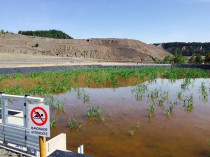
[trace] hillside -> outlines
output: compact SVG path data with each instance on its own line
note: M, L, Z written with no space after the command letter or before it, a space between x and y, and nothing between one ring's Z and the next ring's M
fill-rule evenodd
M53 56L66 57L71 57L87 59L93 59L105 61L135 62L142 63L152 63L156 60L162 60L166 56L170 54L161 48L157 47L153 45L148 45L142 42L136 40L124 39L64 39L56 39L40 37L28 36L17 34L5 34L0 34L0 53L15 53L36 54L49 55Z
M173 54L177 53L175 52L179 52L181 53L185 56L192 56L194 54L200 54L204 56L208 53L210 53L210 42L208 43L204 43L194 42L190 43L178 42L175 42L171 43L163 43L153 44L159 47L161 47L167 51Z

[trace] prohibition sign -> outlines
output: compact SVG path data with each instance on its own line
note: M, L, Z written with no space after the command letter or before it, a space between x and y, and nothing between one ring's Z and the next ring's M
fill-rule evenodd
M31 119L34 124L38 126L42 126L45 125L48 119L48 116L46 111L41 107L37 107L33 108L30 114ZM39 114L42 113L44 114Z

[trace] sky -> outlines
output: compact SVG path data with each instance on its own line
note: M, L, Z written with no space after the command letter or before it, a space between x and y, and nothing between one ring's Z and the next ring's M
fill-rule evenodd
M174 42L210 42L210 0L0 0L0 29L7 30L16 33L20 30L46 30L55 29L63 31L76 39L99 38L123 38L134 39L149 43Z

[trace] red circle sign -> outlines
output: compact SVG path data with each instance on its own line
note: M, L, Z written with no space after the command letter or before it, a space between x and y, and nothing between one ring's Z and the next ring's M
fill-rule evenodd
M33 123L38 126L42 126L46 124L48 118L47 113L42 107L36 107L34 108L33 108L30 114L30 117Z

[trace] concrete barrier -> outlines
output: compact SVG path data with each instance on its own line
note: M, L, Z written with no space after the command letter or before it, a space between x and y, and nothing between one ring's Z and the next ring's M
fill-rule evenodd
M49 155L56 150L59 150L66 151L66 134L62 133L60 134L46 142L46 149L47 155Z

